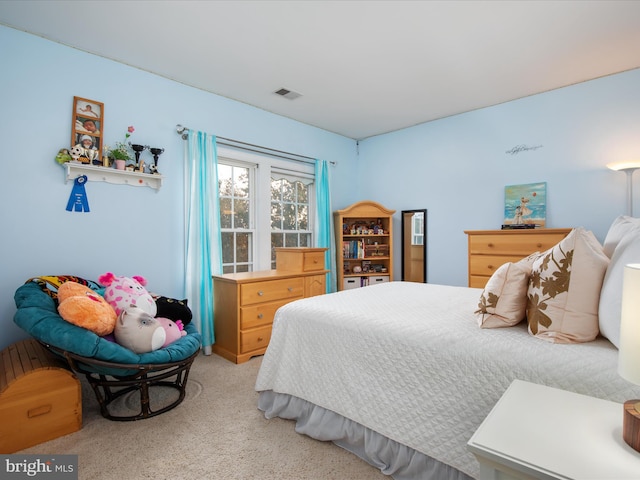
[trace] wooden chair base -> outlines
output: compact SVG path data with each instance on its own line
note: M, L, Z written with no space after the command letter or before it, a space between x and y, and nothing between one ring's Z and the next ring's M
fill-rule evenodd
M86 377L92 388L100 406L101 413L104 418L115 421L134 421L154 417L174 408L184 400L187 381L190 368L200 350L195 351L191 356L184 360L170 363L139 365L112 363L80 356L48 345L46 346L53 351L64 357L73 371ZM140 411L133 415L116 415L109 408L113 402L124 395L135 391L139 392L140 402ZM158 407L151 405L150 389L155 387L168 387L178 392L178 398L171 402ZM109 374L101 373L106 371L113 372Z

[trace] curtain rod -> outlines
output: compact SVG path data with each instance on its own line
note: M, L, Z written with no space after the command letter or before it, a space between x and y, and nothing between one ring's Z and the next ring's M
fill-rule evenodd
M258 153L266 153L270 155L289 160L297 161L314 164L315 163L315 159L311 157L275 149L223 137L216 136L216 143L227 146L240 148ZM181 135L184 141L188 138L187 128L179 124L176 127L177 133ZM330 165L334 165L337 163L330 160ZM288 158L282 155L288 155Z

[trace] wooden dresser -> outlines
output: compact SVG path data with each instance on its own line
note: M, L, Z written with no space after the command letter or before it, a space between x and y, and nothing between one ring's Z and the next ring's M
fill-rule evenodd
M517 261L536 251L543 252L555 245L565 237L572 230L568 228L558 229L542 228L541 229L513 230L480 230L464 231L468 236L468 287L483 288L493 273L504 263Z
M251 357L264 354L270 339L273 320L277 309L291 301L326 293L325 248L276 248L276 270L217 275L213 276L214 287L214 323L215 343L212 348L213 352L235 363L247 362Z

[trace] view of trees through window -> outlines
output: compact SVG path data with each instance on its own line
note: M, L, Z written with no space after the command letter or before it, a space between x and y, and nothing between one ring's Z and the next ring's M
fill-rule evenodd
M252 206L252 188L249 168L230 165L218 164L218 180L220 203L220 215L223 273L229 273L253 271L253 243L255 231L253 223Z
M271 268L275 268L275 247L312 247L312 223L310 219L310 195L311 185L298 180L294 177L280 178L276 174L270 177L270 198L257 198L255 184L255 167L218 162L218 185L219 191L223 273L251 272L255 270L256 260L256 247L266 241L270 233ZM270 222L257 222L258 204L270 201ZM270 231L259 232L256 223L264 230L270 224Z
M309 217L309 186L299 181L291 181L285 178L276 179L272 177L271 182L271 222L272 268L275 268L275 247L310 247L312 240L312 235Z

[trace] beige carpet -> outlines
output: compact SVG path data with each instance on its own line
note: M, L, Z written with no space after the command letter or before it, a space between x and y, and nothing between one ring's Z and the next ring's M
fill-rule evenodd
M186 398L181 405L166 413L153 418L132 422L111 422L100 416L98 404L91 389L83 377L83 427L80 431L22 451L34 454L79 454L79 480L194 479L311 479L315 480L334 479L347 480L390 479L378 470L352 454L330 443L317 441L296 433L293 422L280 419L266 420L257 407L258 395L253 388L262 357L257 357L244 364L236 365L216 355L200 356L195 361L190 372ZM126 396L119 408L125 409L134 401Z

